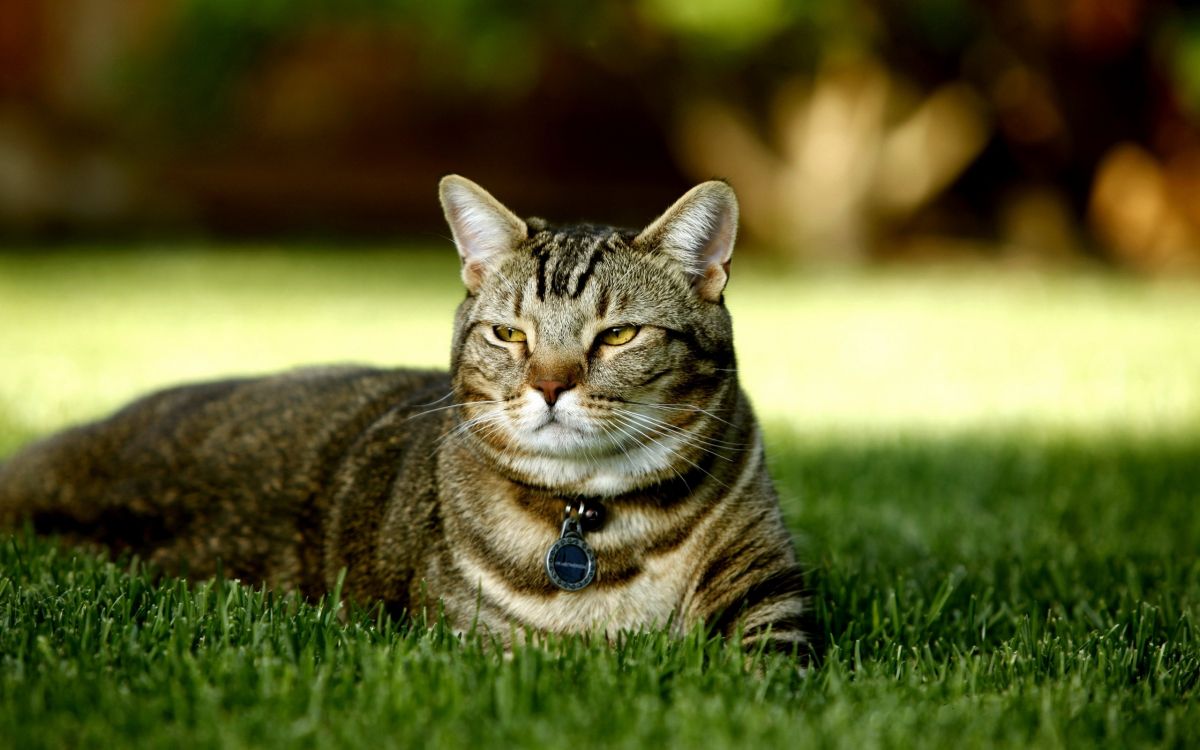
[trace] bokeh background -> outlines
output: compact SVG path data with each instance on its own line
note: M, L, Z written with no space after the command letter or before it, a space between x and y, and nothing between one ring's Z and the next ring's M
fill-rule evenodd
M423 237L442 230L431 186L448 171L472 176L523 213L641 223L691 183L717 175L732 180L744 204L744 234L756 251L818 264L848 265L947 257L1020 259L1059 264L1085 259L1144 273L1196 272L1200 256L1200 13L1181 4L1143 0L960 2L953 0L623 0L599 3L371 0L9 0L0 5L0 238L6 242L86 237L251 236Z

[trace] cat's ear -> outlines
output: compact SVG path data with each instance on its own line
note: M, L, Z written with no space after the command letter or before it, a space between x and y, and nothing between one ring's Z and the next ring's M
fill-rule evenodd
M733 189L723 181L708 181L693 188L638 235L634 243L654 247L675 257L685 266L691 276L694 289L704 300L718 303L728 279L730 261L736 237L738 218L738 204Z
M511 251L519 241L527 237L527 228L523 221L476 183L457 175L443 177L439 185L439 197L462 263L462 278L469 291L473 293L478 290L485 276L505 254Z

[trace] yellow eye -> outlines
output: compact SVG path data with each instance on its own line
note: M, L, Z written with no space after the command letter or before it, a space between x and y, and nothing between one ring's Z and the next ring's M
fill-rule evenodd
M607 329L598 336L599 341L604 344L614 346L624 345L634 338L640 329L640 326L630 325L626 325Z
M505 342L525 342L527 338L525 333L519 329L508 326L497 325L493 327L493 331L498 338Z

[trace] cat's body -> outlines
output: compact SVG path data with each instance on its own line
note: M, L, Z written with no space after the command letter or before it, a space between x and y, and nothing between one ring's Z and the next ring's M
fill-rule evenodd
M471 182L448 177L441 194L463 261L468 294L458 311L450 374L361 368L307 369L272 377L186 386L148 396L101 422L69 430L30 447L0 466L0 523L32 518L36 528L139 552L167 569L208 577L221 565L226 575L319 595L331 589L344 568L344 595L399 611L442 611L460 630L479 626L506 641L517 628L563 633L670 627L678 632L703 623L800 653L811 654L802 580L766 468L758 426L736 379L729 317L721 300L737 216L731 190L719 183L702 184L641 234L588 227L558 229L517 219ZM604 511L604 520L581 534L594 554L594 582L577 591L562 590L547 573L546 556L581 500Z

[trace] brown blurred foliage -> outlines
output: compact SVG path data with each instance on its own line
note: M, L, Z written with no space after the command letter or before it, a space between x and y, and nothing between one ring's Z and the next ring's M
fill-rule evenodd
M530 0L505 6L474 0L427 4L394 0L299 0L253 3L230 0L10 0L0 5L0 239L176 233L398 235L441 234L433 186L440 175L458 171L479 180L520 211L537 210L554 219L605 218L632 224L646 221L693 181L719 175L731 179L743 202L744 232L758 247L814 262L839 264L965 254L1060 262L1095 256L1127 268L1157 272L1200 268L1200 19L1182 6L1148 0L1079 0L957 3L949 0L706 0L631 0L575 6Z

